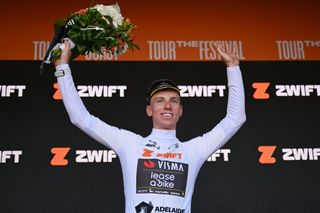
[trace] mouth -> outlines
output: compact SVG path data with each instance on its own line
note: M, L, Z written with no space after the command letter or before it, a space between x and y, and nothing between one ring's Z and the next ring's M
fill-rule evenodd
M168 118L174 117L173 116L173 114L171 113L161 113L162 116Z

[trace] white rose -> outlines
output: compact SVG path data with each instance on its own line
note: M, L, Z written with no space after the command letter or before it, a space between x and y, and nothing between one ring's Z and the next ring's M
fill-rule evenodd
M101 15L105 16L109 16L111 17L113 21L113 24L116 28L117 27L123 23L123 19L124 19L121 13L120 8L118 5L119 4L113 5L109 5L107 6L100 4L96 5L93 7L96 8Z

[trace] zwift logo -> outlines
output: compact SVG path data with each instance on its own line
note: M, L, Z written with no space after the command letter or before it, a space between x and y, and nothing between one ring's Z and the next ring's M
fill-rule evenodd
M11 96L23 97L25 89L26 89L26 85L0 85L0 97L13 97Z
M116 153L112 150L76 150L75 153L75 162L78 163L111 163L116 157ZM50 163L53 166L66 166L70 163L67 157L71 149L70 147L55 147L51 149L51 154L52 152L53 156Z
M125 97L125 91L127 90L127 86L125 85L79 85L76 87L78 93L80 97L104 97L104 98L108 97L112 97L116 95L119 97ZM53 86L56 91L54 92L53 99L57 100L61 100L62 98L60 90L57 83L56 82Z
M283 148L281 149L282 159L284 161L310 161L319 160L320 154L320 148ZM269 145L271 146L260 146L258 147L258 151L262 153L261 154L259 160L260 164L274 164L277 162L277 158L274 155L277 149L277 146Z
M180 92L180 96L183 97L212 97L214 96L223 97L225 96L226 86L224 85L179 85Z
M299 84L300 85L292 84L284 84L282 85L274 85L275 92L275 96L280 97L303 97L316 96L320 96L320 85L315 85L307 84L303 85ZM270 92L267 90L270 88L271 82L255 82L251 85L255 90L253 94L253 98L256 99L269 99L270 97Z
M20 157L22 154L22 150L2 150L4 151L0 151L0 163L4 164L10 162L10 160L14 162L15 164L20 162Z

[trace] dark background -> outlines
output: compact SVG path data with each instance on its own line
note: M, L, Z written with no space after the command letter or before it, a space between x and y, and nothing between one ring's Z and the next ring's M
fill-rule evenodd
M320 182L319 161L283 161L281 148L319 148L319 138L320 102L316 90L308 97L276 97L275 85L289 84L320 85L320 63L315 61L293 62L246 62L241 64L246 93L246 101L247 121L237 134L223 148L232 149L227 163L220 158L215 162L206 162L199 174L193 198L192 208L195 213L209 212L234 213L244 212L249 213L320 212L319 199ZM12 159L0 164L0 211L5 213L66 212L124 212L124 204L122 175L118 158L111 163L95 163L81 164L75 162L75 150L102 150L106 148L87 136L71 124L61 101L53 100L55 78L52 67L48 67L45 74L41 77L38 71L40 63L35 61L0 61L2 75L0 79L0 85L27 85L23 97L17 97L16 92L10 97L0 97L0 150L23 150L19 163L15 164ZM116 95L111 98L82 98L89 111L108 123L147 136L151 129L151 122L145 114L145 94L149 83L160 77L166 77L174 80L180 85L227 85L224 63L219 62L74 62L71 65L75 82L79 85L127 85L124 99ZM183 98L184 114L177 128L177 135L183 142L210 130L225 115L227 96L221 97L214 95L213 97ZM66 158L70 161L67 166L50 166L52 155L50 151L52 147L71 147ZM273 145L277 146L274 156L277 160L276 164L259 164L260 153L257 148L262 145ZM257 100L253 98L254 89L251 85L255 82L271 82L268 91L270 98L266 100Z

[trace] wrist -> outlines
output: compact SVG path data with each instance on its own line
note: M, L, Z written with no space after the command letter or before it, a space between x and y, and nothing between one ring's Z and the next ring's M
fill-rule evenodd
M61 63L63 64L56 65L55 68L57 70L70 69L69 64L65 63Z
M227 67L227 72L233 72L237 70L240 70L240 67L238 66L230 66L232 67Z
M71 75L71 70L68 64L61 64L56 66L56 70L54 74L56 78L61 77L67 75Z
M234 67L239 66L239 63L237 62L235 63L226 63L226 66L229 67Z

